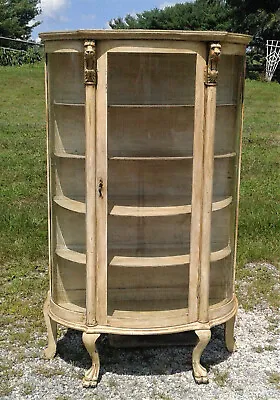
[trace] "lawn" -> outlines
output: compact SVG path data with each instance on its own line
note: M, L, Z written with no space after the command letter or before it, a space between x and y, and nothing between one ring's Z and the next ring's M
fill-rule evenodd
M0 77L1 97L0 101L1 177L0 241L1 247L1 305L4 316L2 324L13 323L17 320L24 324L24 318L29 319L23 340L30 339L34 331L43 331L42 304L47 288L47 212L46 181L44 79L43 65L39 64L33 66L11 67L0 67ZM239 234L237 279L241 282L248 280L247 293L253 293L255 297L248 304L248 297L240 292L241 303L245 306L252 306L261 298L269 301L272 306L280 305L280 294L270 294L270 288L277 283L277 275L269 274L264 262L274 264L275 270L280 269L280 175L279 171L280 155L280 84L274 83L247 81L245 93L245 112ZM257 263L258 267L254 269L243 267L249 263Z

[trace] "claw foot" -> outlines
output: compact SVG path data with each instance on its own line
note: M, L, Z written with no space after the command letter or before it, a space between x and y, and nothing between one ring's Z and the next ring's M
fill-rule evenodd
M209 383L209 380L207 371L204 367L197 365L196 368L196 370L194 370L193 375L196 383L199 384L205 384Z
M202 365L201 366L200 360L202 353L206 347L209 342L211 337L211 333L210 329L208 330L196 330L195 332L198 337L198 342L193 351L192 361L193 369L193 375L196 382L196 383L201 384L205 384L209 382L207 371Z
M100 364L99 356L98 352L96 348L96 342L100 335L101 334L89 334L85 332L84 332L82 336L83 342L92 360L92 365L90 369L86 371L85 375L83 379L83 387L95 387L97 384L99 374Z
M52 347L54 346L49 346L44 350L43 355L45 359L49 359L49 360L54 358L56 353L56 346Z
M88 388L89 387L96 387L98 379L99 372L99 368L96 368L96 366L92 366L89 370L87 370L84 377L82 382L84 387Z

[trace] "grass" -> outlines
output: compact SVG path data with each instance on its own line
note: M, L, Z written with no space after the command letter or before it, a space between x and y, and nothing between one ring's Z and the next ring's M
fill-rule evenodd
M227 385L229 381L229 377L230 375L228 370L222 371L216 370L218 369L213 369L214 375L213 379L214 381L218 386L223 387Z
M46 364L45 366L38 366L36 370L37 375L41 375L47 378L50 378L56 376L62 376L66 373L60 368L54 367L50 367L50 366Z
M26 382L26 383L23 384L22 393L25 396L31 395L33 393L34 387L32 384Z
M0 260L1 264L0 277L2 284L0 297L4 298L1 305L4 316L1 320L1 324L11 323L15 320L27 318L29 322L38 327L42 324L41 303L47 287L47 218L45 170L45 124L44 101L44 75L42 63L33 66L11 67L0 67L0 85L1 89L0 112L0 165L1 173L0 182L1 190L0 213L0 237L1 249Z
M12 324L18 320L18 328L28 325L27 333L22 333L17 340L21 343L25 343L32 338L34 332L45 330L42 315L42 305L47 289L47 207L46 184L45 140L44 72L42 63L33 66L11 67L0 67L0 85L1 89L0 108L0 138L1 154L0 158L1 178L0 226L1 262L0 278L2 283L0 297L3 314L0 325ZM280 305L279 294L271 299L269 292L274 283L273 278L261 269L253 279L244 264L250 262L268 262L274 264L279 270L280 250L280 210L279 206L280 194L279 154L280 142L279 122L280 118L280 84L247 81L245 95L245 114L239 233L237 279L249 281L249 291L256 294L256 302L261 296L275 306ZM241 296L241 304L246 303L246 296Z
M280 390L280 373L276 372L270 372L272 373L268 373L268 382L273 385L277 387L276 388Z
M252 308L262 299L266 300L271 306L279 307L280 303L279 290L270 290L279 283L280 260L280 209L279 205L280 197L280 156L280 84L272 82L247 81L245 87L245 113L243 137L243 151L240 196L239 234L238 249L237 280L249 283L244 291L239 290L239 297L245 308ZM250 262L260 262L272 263L278 270L278 276L271 273L265 266L252 269L244 268L245 264Z
M280 85L274 82L270 83L254 81L247 81L245 92L245 114L243 140L243 159L241 179L238 260L239 266L243 266L246 262L255 261L267 261L279 266L280 258L280 209L279 205L280 197L280 176L279 172L280 166L280 92Z

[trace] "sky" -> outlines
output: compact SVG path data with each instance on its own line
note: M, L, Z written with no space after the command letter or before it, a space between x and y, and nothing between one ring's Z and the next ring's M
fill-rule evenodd
M43 22L38 27L33 30L32 38L36 40L39 32L67 30L86 29L110 29L108 22L112 19L119 17L123 17L128 14L133 14L156 8L161 8L185 1L176 0L172 1L158 0L41 0L41 4L42 12L37 19Z

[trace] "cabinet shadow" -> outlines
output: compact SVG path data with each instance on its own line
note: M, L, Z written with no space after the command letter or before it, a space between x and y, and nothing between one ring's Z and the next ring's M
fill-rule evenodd
M107 372L114 373L120 375L170 375L192 370L192 353L196 340L196 336L194 332L187 332L183 334L163 335L167 337L169 343L188 343L190 344L170 345L165 346L156 344L156 338L153 347L124 347L118 348L110 346L109 335L101 335L97 342L97 346L100 358L100 370L99 379ZM70 364L85 370L91 367L91 359L82 342L82 333L68 328L66 334L57 342L57 355L66 362ZM232 355L227 350L225 346L224 333L224 325L211 328L211 340L202 355L201 362L207 369L228 359ZM130 343L130 336L125 336L122 342ZM137 336L132 342L141 342L143 337ZM164 337L161 341L166 342Z

